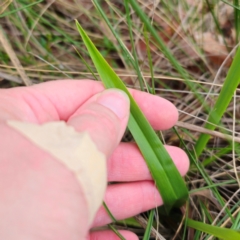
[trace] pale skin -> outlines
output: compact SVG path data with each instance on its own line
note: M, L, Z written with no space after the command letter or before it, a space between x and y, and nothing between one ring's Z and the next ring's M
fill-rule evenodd
M0 90L0 205L0 239L16 240L52 240L113 239L120 239L112 232L107 230L90 232L91 228L107 225L111 220L103 207L99 209L91 226L86 225L88 214L86 204L80 185L72 172L52 156L35 145L28 139L5 123L9 120L15 120L40 124L52 121L62 120L79 131L87 131L100 151L106 155L108 168L108 182L119 182L107 187L104 199L116 219L124 219L158 206L163 203L156 189L144 160L137 147L134 143L119 143L127 126L129 114L129 100L122 94L115 90L105 91L101 83L88 80L62 80L40 84L30 87L24 87L5 90ZM129 89L134 98L155 130L164 130L172 127L178 119L178 113L174 105L162 98L138 91ZM167 150L172 157L181 175L186 174L189 166L188 158L184 151L176 147L166 146ZM131 231L119 231L127 240L134 240L139 238Z

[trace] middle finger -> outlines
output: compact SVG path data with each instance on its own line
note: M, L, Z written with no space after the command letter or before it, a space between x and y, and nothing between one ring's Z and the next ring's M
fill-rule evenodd
M137 146L135 143L120 143L108 161L108 182L121 182L136 181L151 180L152 178L144 159ZM181 149L177 147L171 146L165 146L165 147L169 154L172 158L178 170L182 176L185 175L189 167L189 161L187 156L185 152Z

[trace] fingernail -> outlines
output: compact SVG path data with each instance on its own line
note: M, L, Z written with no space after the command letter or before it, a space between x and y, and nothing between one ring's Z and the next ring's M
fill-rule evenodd
M127 94L120 90L116 90L108 89L110 90L105 90L98 98L97 102L102 105L109 109L118 116L119 119L123 119L128 113L130 104L129 98L128 98Z

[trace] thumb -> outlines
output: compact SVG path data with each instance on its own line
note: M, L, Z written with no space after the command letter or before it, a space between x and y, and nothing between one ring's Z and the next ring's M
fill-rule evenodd
M91 98L75 112L75 114L68 120L67 124L73 126L77 132L87 132L97 149L101 152L108 158L119 143L126 128L129 116L130 101L127 95L123 92L119 90L114 90L106 90L96 95ZM84 170L78 178L81 184L82 190L88 203L90 224L92 222L93 218L101 203L106 189L107 180L106 163L105 158L103 162L98 156L100 154L93 155L94 147L91 147L87 152L83 153L85 157ZM85 141L85 149L91 145L91 141ZM88 151L91 151L90 156Z
M126 128L129 116L129 112L130 104L128 96L122 91L114 89L109 89L95 95L91 98L77 110L73 116L68 120L68 124L74 127L76 131L81 132L88 132L90 136L100 151L105 154L108 158L119 143L123 135Z

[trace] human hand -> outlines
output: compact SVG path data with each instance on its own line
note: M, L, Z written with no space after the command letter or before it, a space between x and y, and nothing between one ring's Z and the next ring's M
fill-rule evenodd
M17 88L6 90L1 90L0 97L0 149L1 153L0 160L0 239L15 240L33 240L37 239L56 240L67 239L71 240L89 239L118 239L113 232L109 231L88 232L90 228L101 226L112 222L103 207L99 209L91 226L88 225L88 213L85 199L82 190L73 173L51 155L37 146L17 131L7 125L5 121L14 120L39 124L62 120L79 132L87 131L100 151L104 153L108 160L108 182L119 182L107 187L104 199L116 219L124 219L155 207L161 205L162 201L155 187L147 167L135 143L119 143L127 125L129 110L129 103L118 91L110 90L105 91L101 83L87 80L76 81L66 80L45 83L29 87ZM172 127L177 120L178 114L176 108L169 102L161 98L130 89L131 93L155 130L162 130ZM188 171L189 163L186 155L180 148L165 146L172 157L179 171L183 175ZM110 95L116 99L111 101L114 111L119 110L120 118L107 107L110 103L102 98ZM128 231L119 231L127 239L137 239L136 235Z

